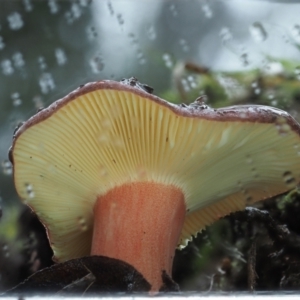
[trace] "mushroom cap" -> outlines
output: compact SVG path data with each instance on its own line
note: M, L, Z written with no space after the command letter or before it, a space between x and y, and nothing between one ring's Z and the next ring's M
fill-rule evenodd
M84 256L90 253L93 225L93 206L98 196L106 193L116 186L132 182L151 181L173 185L183 190L187 209L187 215L181 235L180 243L183 247L191 237L221 217L235 211L244 209L246 205L284 192L296 186L300 178L300 128L298 123L287 113L278 109L262 106L236 106L218 109L212 109L197 102L187 106L172 104L153 95L135 82L125 82L101 81L87 84L54 103L32 117L17 130L14 137L10 155L13 164L15 185L20 198L34 210L46 228L57 262Z

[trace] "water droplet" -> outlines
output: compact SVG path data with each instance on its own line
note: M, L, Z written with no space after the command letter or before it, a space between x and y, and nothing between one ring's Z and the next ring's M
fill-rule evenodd
M137 178L142 181L147 179L147 170L143 167L141 166L137 168Z
M91 2L91 0L79 0L79 6L80 4L83 8L84 7L88 6Z
M292 34L293 36L297 42L300 42L300 26L299 24L295 24L292 29Z
M5 257L9 257L10 255L9 249L8 245L4 244L3 244L2 248L3 256Z
M55 174L57 173L57 169L53 164L49 164L47 168L47 169L50 173Z
M7 19L9 24L9 28L12 30L18 30L22 28L24 24L21 14L17 12L14 12L9 15L8 15Z
M44 73L40 76L39 83L41 90L42 93L46 94L55 89L55 84L51 73Z
M186 93L190 91L190 87L186 78L182 78L181 80L181 84L183 89Z
M87 227L86 221L84 217L80 217L78 218L78 222L80 229L80 230L84 232L88 230L88 225Z
M41 96L35 96L32 100L34 104L36 109L38 110L44 107L44 104Z
M296 79L299 80L300 80L300 66L297 66L294 71L295 75L296 75Z
M246 204L250 205L251 203L252 205L253 199L250 195L247 195L245 201L246 199Z
M98 138L98 142L101 144L108 144L109 140L109 136L103 133L101 134L100 134Z
M95 73L100 73L104 68L104 63L102 58L99 54L98 56L96 56L90 60L90 65L92 69L92 72Z
M212 18L213 14L210 6L206 3L203 5L202 4L202 8L201 6L203 12L204 12L205 17L209 19Z
M117 17L118 23L122 26L124 24L124 20L122 14L118 14Z
M146 63L146 59L144 55L141 50L138 50L137 55L138 61L140 65L142 65Z
M66 19L68 24L70 25L71 24L74 22L74 19L71 11L67 11L64 16L65 16Z
M16 52L12 55L12 59L15 67L17 68L21 68L25 66L25 61L23 57L23 54L20 52Z
M240 57L240 61L242 62L243 66L248 66L249 64L249 58L247 53L242 53Z
M1 66L3 74L8 76L9 75L10 75L14 73L14 71L11 60L7 59L5 59L1 61Z
M22 100L20 98L20 94L16 92L12 94L11 93L11 98L13 101L13 106L15 106L15 107L20 105L22 104Z
M266 73L268 75L273 75L282 74L284 71L284 69L283 65L279 62L270 62L266 64L264 68L264 73Z
M273 106L277 106L278 105L278 101L277 100L273 100L269 103Z
M124 149L125 146L123 140L121 138L115 137L117 138L114 138L113 142L113 146L116 148L120 149Z
M265 29L261 23L259 22L255 22L250 26L249 30L252 37L256 42L261 42L266 40L267 38L267 33Z
M253 160L251 156L249 154L248 156L247 154L246 159L247 164L252 164L253 162Z
M104 130L109 128L111 125L111 121L107 118L103 118L100 123L102 128L103 130L104 128Z
M57 3L57 0L48 0L48 5L50 9L50 13L53 14L54 14L58 13L59 9L59 7Z
M45 70L47 67L47 65L44 57L43 56L39 56L38 59L39 66L41 70Z
M108 9L111 15L114 15L114 11L111 1L108 1L107 4Z
M175 4L171 4L169 8L174 18L175 17L179 14L178 13L177 9L175 5Z
M253 88L257 88L258 87L258 83L259 82L255 81L251 83L251 87Z
M91 40L97 37L98 35L96 30L94 26L90 26L86 28L88 29L86 30L88 38Z
M252 115L252 113L255 113L255 111L254 107L248 107L247 111L248 109L248 113L249 111Z
M55 55L57 62L58 65L60 66L65 65L67 61L67 57L63 49L60 48L56 48L55 51Z
M171 57L168 53L164 53L162 57L164 61L167 68L171 68L173 67L173 63Z
M2 161L2 166L3 174L6 175L11 175L13 171L12 165L10 161L5 159L5 160Z
M187 78L187 80L191 88L193 89L197 87L197 85L195 76L189 75Z
M148 30L147 31L148 38L151 40L155 40L157 36L156 33L154 26L150 26Z
M254 166L251 170L252 175L254 178L258 178L259 176L255 167Z
M244 197L246 204L247 205L251 204L253 200L253 199L248 190L243 188L242 187L241 191L244 196Z
M275 98L275 96L273 92L272 92L268 94L267 97L270 102L271 105L273 106L277 106L278 104L278 102Z
M102 165L100 165L99 172L100 176L103 177L107 177L108 175L107 169Z
M261 89L260 88L256 88L255 90L254 88L254 93L255 95L259 95L261 93Z
M0 50L4 49L5 45L4 40L3 42L3 38L4 37L0 36Z
M297 185L297 183L294 177L290 171L287 171L283 173L283 179L285 183L289 189L295 188Z
M23 0L23 3L25 11L28 12L32 11L33 7L32 5L32 1L30 0Z
M130 40L130 44L133 45L133 46L138 44L138 40L135 34L133 33L129 33L128 36Z
M82 13L82 9L77 3L73 2L71 6L71 12L73 19L79 19L81 17Z
M287 134L291 131L291 127L290 126L287 122L287 121L288 120L283 117L278 117L276 120L275 125L276 123L276 127L280 135L284 135L283 136Z
M223 43L225 43L229 42L233 38L231 33L229 29L230 28L224 27L220 30L219 36L220 36Z
M26 192L29 198L31 198L31 199L35 197L35 194L33 190L33 186L31 184L27 183L25 183Z
M179 43L181 47L183 52L188 52L190 49L188 44L186 40L185 39L181 39L180 38Z

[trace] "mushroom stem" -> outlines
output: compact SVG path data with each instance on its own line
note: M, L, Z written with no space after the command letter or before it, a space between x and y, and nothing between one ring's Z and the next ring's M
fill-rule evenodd
M91 255L101 255L122 260L134 266L145 278L152 286L151 291L158 291L162 285L162 271L165 270L168 275L172 276L172 265L176 247L182 230L186 212L186 207L182 190L172 185L168 185L152 182L138 182L122 185L111 190L106 194L98 197L94 209L94 228Z

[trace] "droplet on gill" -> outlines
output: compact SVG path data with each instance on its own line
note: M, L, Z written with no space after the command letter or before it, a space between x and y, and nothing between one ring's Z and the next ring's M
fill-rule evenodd
M291 128L289 124L288 124L286 119L283 117L278 117L276 120L275 124L276 128L277 129L279 134L283 136L287 135L291 130Z
M30 198L34 198L35 196L35 194L33 190L33 186L29 183L25 183L26 192L29 199Z
M81 216L81 217L78 218L78 223L81 231L85 232L85 230L86 232L88 228L85 218Z
M106 168L105 168L102 164L99 169L99 173L101 177L104 177L108 176L108 173Z
M255 167L254 166L251 170L251 171L253 178L258 178L259 176Z
M253 162L253 161L252 157L248 154L246 157L246 160L247 164L252 164Z
M290 171L287 171L283 173L283 179L287 187L291 189L296 187L297 183L294 177Z
M124 144L123 140L121 138L117 137L113 140L113 146L118 149L123 149L125 145Z

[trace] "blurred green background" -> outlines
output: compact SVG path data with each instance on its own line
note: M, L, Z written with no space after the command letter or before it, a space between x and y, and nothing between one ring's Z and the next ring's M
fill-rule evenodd
M7 155L14 129L18 123L27 119L41 107L45 107L84 83L104 79L119 80L133 76L154 88L154 93L170 101L177 103L194 101L198 96L206 95L205 102L214 107L245 103L265 104L287 110L299 121L300 85L300 4L281 1L213 1L193 0L189 1L85 0L64 1L52 0L1 0L0 5L0 157L2 169L0 173L0 195L2 211L0 222L0 291L10 288L37 270L51 264L51 254L43 228L26 207L22 206L14 190L12 171ZM249 231L244 224L237 223L230 217L219 222L201 235L175 258L174 277L184 290L246 290L250 287L247 282L247 255L255 229ZM260 204L262 208L269 207L273 216L281 216L280 222L287 223L285 208L297 211L298 194L288 198L288 204L283 204L286 198L275 199L271 204ZM265 289L281 288L280 283L287 269L281 269L273 281L257 282L258 288ZM270 266L260 278L273 270ZM293 229L296 233L299 228L295 225ZM245 236L249 236L250 240L244 241Z

